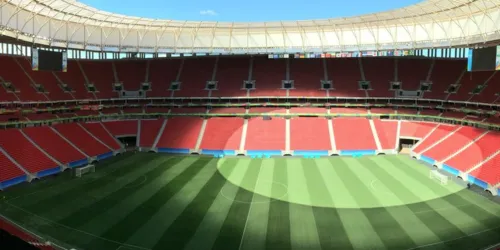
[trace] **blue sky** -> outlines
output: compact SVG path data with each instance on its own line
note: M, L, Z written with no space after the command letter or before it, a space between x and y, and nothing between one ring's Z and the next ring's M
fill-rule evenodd
M353 0L349 1L333 0L244 0L242 1L232 0L140 0L79 0L81 2L102 10L128 15L153 18L181 20L206 21L235 21L239 22L256 21L294 20L321 19L335 17L345 17L393 9L410 5L422 1L420 0Z

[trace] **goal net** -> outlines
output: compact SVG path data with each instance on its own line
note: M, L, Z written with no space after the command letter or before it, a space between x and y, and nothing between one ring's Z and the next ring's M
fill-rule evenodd
M437 170L431 170L429 175L431 179L436 179L440 181L442 185L446 185L450 179L449 176L447 176L441 173Z
M92 172L95 172L95 166L93 165L86 165L88 166L77 168L75 170L75 175L76 177L80 177L85 174Z

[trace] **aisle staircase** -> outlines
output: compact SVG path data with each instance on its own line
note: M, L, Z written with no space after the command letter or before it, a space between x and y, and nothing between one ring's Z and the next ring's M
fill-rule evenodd
M374 121L371 119L369 119L369 122L372 133L374 137L378 152L382 152L383 150L380 141L377 131L375 127Z
M68 166L62 163L53 157L49 154L37 144L27 135L26 134L23 130L19 130L20 133L36 148L46 156L54 162L56 163L62 168L61 171L63 171L68 168Z
M65 137L58 131L55 128L51 127L50 127L54 133L56 133L58 135L69 144L88 159L94 159L88 155L84 152L78 147L71 142L70 140ZM90 160L89 161L90 163Z
M202 123L198 137L196 143L194 150L194 151L191 152L201 153L200 150L200 148L203 138L206 128L208 121L208 119L204 119ZM207 113L209 112L207 109Z
M248 128L248 119L244 119L244 123L243 125L241 139L239 149L240 150L236 153L239 154L245 154L246 156L246 152L245 147L247 134ZM248 111L249 110L245 111L248 112Z
M152 149L157 151L157 146L160 139L164 132L166 125L168 121L168 119L164 119L164 120L160 129L158 133L152 146Z

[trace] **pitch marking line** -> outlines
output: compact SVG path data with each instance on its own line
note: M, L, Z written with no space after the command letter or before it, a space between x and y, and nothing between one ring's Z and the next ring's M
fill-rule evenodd
M84 234L113 243L117 244L121 246L137 249L146 250L151 250L151 249L125 243L116 241L109 239L84 231L71 227L64 225L54 221L41 216L33 213L15 205L11 204L7 201L5 203L19 210L45 221L49 223L50 224L56 225Z
M381 192L387 194L389 194L395 196L395 194L391 192L377 190L374 185L378 180L376 179L374 179L370 184L371 189L375 192Z
M238 250L242 250L241 249L243 242L245 234L247 227L247 226L251 211L252 211L252 205L254 204L252 203L251 203L248 211L244 227L240 241L239 247ZM259 174L258 172L257 179L255 185L255 187L257 187L259 183L260 179L260 175L262 168L262 164L259 169ZM255 198L256 193L254 192L252 196L252 202L253 202L254 196ZM272 190L272 185L271 188ZM269 200L270 202L270 199Z

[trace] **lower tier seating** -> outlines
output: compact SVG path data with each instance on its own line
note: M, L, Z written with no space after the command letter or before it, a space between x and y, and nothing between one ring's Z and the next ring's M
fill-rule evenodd
M0 146L18 163L28 171L32 173L37 173L41 171L58 167L58 164L52 160L48 157L27 139L24 136L19 130L15 129L11 129L7 130L0 130Z
M285 130L285 119L279 118L273 118L270 120L265 120L260 117L258 118L252 118L248 120L248 124L246 140L245 145L245 150L284 150L285 148L286 133Z
M500 154L497 154L497 155L490 159L486 162L479 168L469 173L473 176L477 178L493 185L500 183Z
M397 134L398 122L393 120L391 121L383 121L378 119L374 119L373 121L381 146L383 150L395 149L397 146L397 140L396 142Z
M194 149L203 123L203 119L195 117L174 117L168 119L164 130L162 135L161 135L157 145L158 148L166 148L189 149Z
M433 145L442 139L447 136L456 128L455 126L440 124L436 129L431 132L424 140L420 142L420 144L416 146L412 151L418 154L426 150Z
M494 132L488 132L487 134L476 141L459 154L443 163L454 168L461 171L466 171L470 169L487 158L487 157L491 155L500 149L500 144L498 143L500 140L500 133Z
M7 156L0 151L0 182L2 182L16 178L25 175L24 171L23 171L15 165L12 161L7 158Z
M216 117L208 119L207 124L205 129L200 147L200 149L211 150L238 150L240 146L242 131L244 120L240 118L219 118Z
M100 122L96 122L92 123L82 123L81 125L88 131L98 139L102 142L106 144L106 145L114 150L118 150L122 147L121 146L117 141L116 139L112 137Z
M96 140L81 127L75 123L71 123L67 124L57 124L53 127L63 136L87 155L92 157L104 154L111 151L103 144Z
M32 127L28 128L23 128L24 133L29 137L39 146L46 152L60 162L65 164L80 160L87 158L56 133L49 127Z
M376 150L377 148L375 140L368 119L364 118L337 118L333 120L334 135L337 149L340 150Z
M484 131L476 128L470 127L462 127L452 135L443 141L438 145L426 151L424 154L426 156L437 161L443 161L447 157L456 152L481 135Z
M165 119L156 119L154 120L140 120L140 135L138 136L139 144L140 147L152 147Z
M331 150L332 148L328 128L328 120L324 118L297 118L293 119L290 119L290 150Z
M134 120L131 120L127 121L112 121L104 122L102 123L112 135L116 137L127 136L135 136L137 135L138 125L138 121Z
M437 126L437 124L432 123L420 122L416 122L402 121L401 124L400 136L403 137L409 138L422 139L423 138Z

